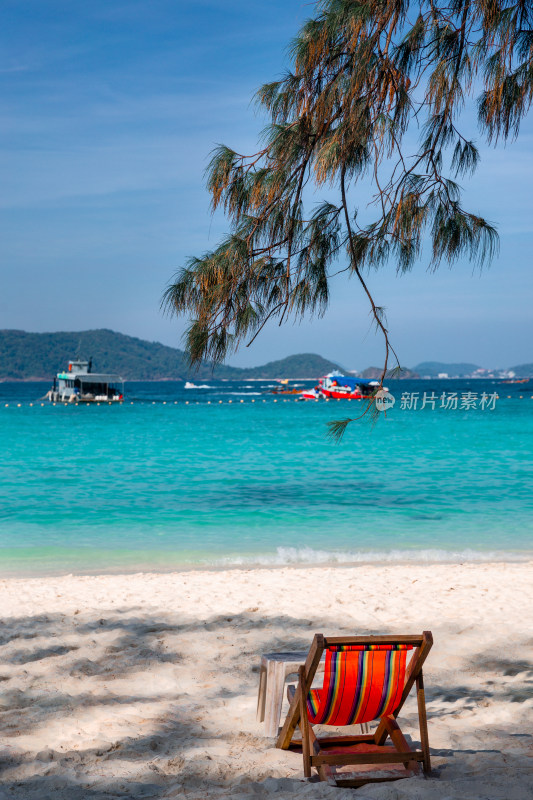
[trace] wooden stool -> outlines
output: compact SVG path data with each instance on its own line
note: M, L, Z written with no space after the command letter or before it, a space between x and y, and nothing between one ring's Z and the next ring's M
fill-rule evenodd
M307 652L293 652L291 653L278 653L262 654L261 661L257 708L257 720L265 723L265 735L271 737L277 737L279 728L286 681L290 674L298 674L298 669L306 661ZM324 657L318 670L323 670Z

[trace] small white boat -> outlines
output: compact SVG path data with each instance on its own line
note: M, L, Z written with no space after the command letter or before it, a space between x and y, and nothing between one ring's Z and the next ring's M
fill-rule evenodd
M322 396L322 394L318 387L308 389L304 389L300 394L300 399L305 400L313 400L318 401Z

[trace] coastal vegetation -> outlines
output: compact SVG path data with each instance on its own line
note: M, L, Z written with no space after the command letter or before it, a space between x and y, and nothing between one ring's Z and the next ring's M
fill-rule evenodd
M185 353L181 350L105 329L76 332L32 333L16 330L0 330L0 380L27 380L50 379L60 370L66 368L68 361L78 354L85 358L92 358L95 371L119 373L125 380L177 380L218 378L223 379L238 379L293 377L317 377L333 370L344 371L338 364L315 354L298 354L257 367L241 368L224 365L201 364L198 369L191 369Z
M230 231L215 250L191 259L176 276L163 297L168 311L193 317L186 338L186 351L192 363L220 362L242 342L251 343L270 319L280 323L305 314L323 314L329 302L332 278L341 271L355 278L368 302L373 321L385 340L380 382L398 359L391 344L384 311L372 295L366 270L392 263L401 274L421 258L430 269L466 258L481 266L498 248L497 230L485 218L463 206L459 179L475 171L480 158L465 109L469 100L477 102L478 129L486 142L496 144L515 137L533 98L533 9L527 0L464 0L407 2L403 0L321 0L290 47L291 67L282 79L265 84L257 93L258 106L270 117L259 148L249 156L222 144L214 150L206 176L214 211L221 207L229 218ZM332 433L340 437L349 420L333 424ZM317 204L318 190L326 193Z

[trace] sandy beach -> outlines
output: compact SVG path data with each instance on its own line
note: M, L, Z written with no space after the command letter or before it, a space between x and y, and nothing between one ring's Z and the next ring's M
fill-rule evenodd
M1 627L0 707L2 776L0 798L75 800L79 798L338 798L497 798L516 800L533 797L533 699L533 563L423 565L293 568L17 579L0 581ZM262 653L307 648L314 633L418 633L432 629L435 643L425 670L434 776L346 790L303 780L301 757L275 749L255 719L259 661ZM402 715L405 732L417 743L415 705L410 704Z

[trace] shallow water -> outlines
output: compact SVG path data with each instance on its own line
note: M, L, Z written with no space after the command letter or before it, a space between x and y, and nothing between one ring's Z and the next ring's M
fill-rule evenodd
M246 383L205 381L212 388L185 390L183 382L128 383L123 406L53 406L37 401L49 387L45 384L0 384L0 424L3 457L0 467L0 568L3 573L165 569L181 566L424 559L453 561L525 558L532 553L533 512L533 384L506 385L481 381L403 381L389 385L398 403L373 426L366 420L352 424L341 444L334 444L326 437L328 420L361 412L360 402L304 403L266 393L272 381ZM500 393L493 410L469 409L401 409L401 392L446 392Z

